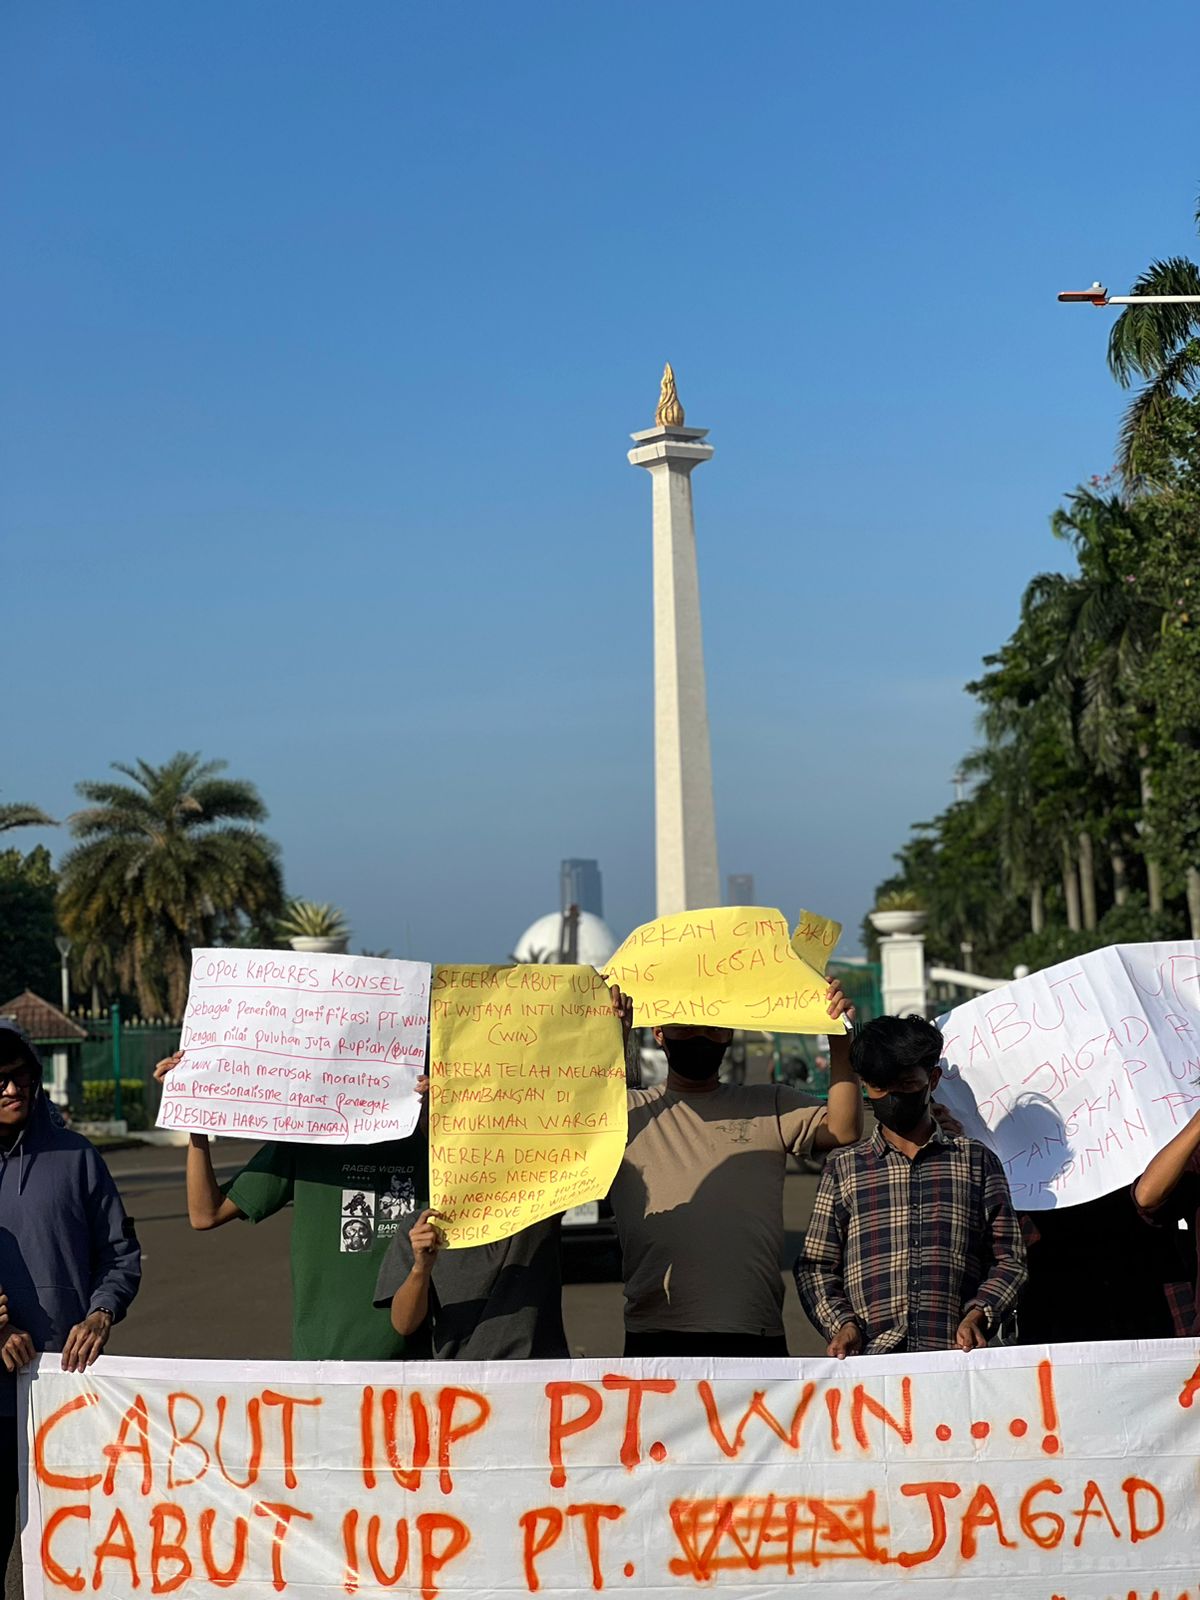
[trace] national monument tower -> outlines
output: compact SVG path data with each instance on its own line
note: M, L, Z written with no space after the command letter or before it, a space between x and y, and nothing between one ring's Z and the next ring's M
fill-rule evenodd
M714 806L691 483L693 469L713 456L706 429L687 428L670 363L665 367L654 427L632 435L635 448L628 453L630 463L648 470L652 478L655 719L657 915L720 904Z

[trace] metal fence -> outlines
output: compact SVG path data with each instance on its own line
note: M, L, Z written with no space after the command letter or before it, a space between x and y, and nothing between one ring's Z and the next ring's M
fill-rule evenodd
M774 1034L773 1039L773 1076L776 1081L788 1082L818 1096L826 1096L829 1088L829 1064L817 1036ZM876 963L841 963L834 961L829 964L829 976L839 980L847 997L855 1007L856 1021L860 1025L882 1014L881 966Z
M165 1019L152 1020L122 1017L115 1006L110 1016L77 1015L77 1020L89 1031L70 1067L68 1090L70 1109L75 1120L100 1121L124 1120L134 1132L154 1126L162 1093L152 1074L157 1061L177 1050L182 1027ZM778 1081L793 1082L820 1096L828 1092L828 1065L822 1061L815 1036L773 1035L773 1077ZM831 962L829 976L839 978L861 1024L882 1013L880 965L873 963L841 963Z
M829 964L829 975L839 980L847 997L855 1006L859 1025L869 1021L882 1014L881 964L869 962L839 962L835 960Z
M71 1073L69 1096L72 1115L78 1120L98 1121L125 1120L133 1131L154 1126L162 1091L152 1076L155 1063L178 1048L181 1029L178 1023L121 1017L115 1008L109 1017L79 1017L89 1036L80 1046L77 1068Z

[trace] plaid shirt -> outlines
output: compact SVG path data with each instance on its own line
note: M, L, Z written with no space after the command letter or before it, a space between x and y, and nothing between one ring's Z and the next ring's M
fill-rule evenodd
M1013 1309L1026 1275L1024 1247L1001 1162L985 1145L965 1137L948 1137L939 1128L911 1161L887 1142L878 1126L871 1138L828 1157L801 1253L794 1269L798 1292L810 1321L830 1340L847 1321L859 1325L865 1353L953 1348L959 1323L970 1309L984 1308L990 1332Z

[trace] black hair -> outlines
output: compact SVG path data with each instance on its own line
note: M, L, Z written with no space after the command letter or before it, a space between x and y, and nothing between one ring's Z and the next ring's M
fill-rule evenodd
M943 1035L935 1024L918 1015L913 1014L906 1017L883 1016L870 1021L858 1032L851 1045L851 1064L862 1080L873 1087L888 1090L911 1071L923 1069L930 1072L939 1064L944 1048Z

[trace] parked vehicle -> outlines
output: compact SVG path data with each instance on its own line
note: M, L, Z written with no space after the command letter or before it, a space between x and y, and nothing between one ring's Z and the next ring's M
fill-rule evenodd
M589 1201L571 1208L563 1214L563 1238L565 1243L601 1247L616 1246L618 1237L615 1219L609 1200L605 1197L599 1200Z
M775 1041L778 1080L818 1097L829 1093L829 1068L828 1039L824 1036L778 1035Z

